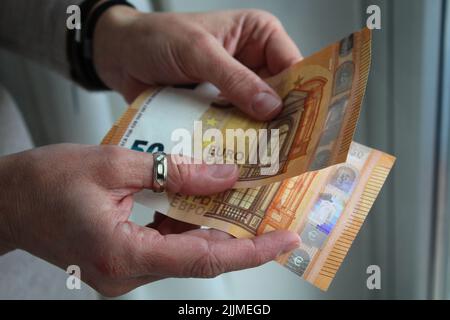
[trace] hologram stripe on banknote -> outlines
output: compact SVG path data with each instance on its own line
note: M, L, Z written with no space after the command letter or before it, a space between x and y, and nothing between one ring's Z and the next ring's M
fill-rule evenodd
M313 196L309 198L305 195L303 199L309 203L305 212L298 212L296 216L298 220L287 228L298 232L301 238L301 246L289 254L282 257L277 261L292 271L323 290L327 290L355 238L392 167L395 159L391 156L377 150L353 143L346 163L337 165L311 173L304 174L304 176L316 175L312 179L323 181L314 187L319 190L308 190Z
M102 144L116 144L133 149L131 144L137 141L148 141L149 145L157 143L168 152L173 149L174 143L170 138L172 132L180 127L192 132L194 121L201 121L203 130L219 129L225 137L225 131L231 129L268 129L278 129L281 143L277 170L270 175L263 175L260 171L268 165L260 163L250 163L249 159L257 152L259 140L255 140L246 147L245 162L240 165L240 176L235 188L248 188L272 183L313 170L317 170L334 164L344 162L355 130L366 85L370 65L371 35L370 30L363 29L324 49L298 63L279 74L267 80L283 98L284 106L280 116L269 122L259 122L252 120L237 109L217 98L218 91L204 86L199 86L193 90L169 88L153 88L142 94L129 108L105 137ZM166 118L169 111L176 115L162 125L160 116ZM215 143L203 141L202 148L216 149ZM222 153L236 155L235 150L224 149ZM201 103L195 100L194 96L201 97ZM185 120L173 121L174 118Z

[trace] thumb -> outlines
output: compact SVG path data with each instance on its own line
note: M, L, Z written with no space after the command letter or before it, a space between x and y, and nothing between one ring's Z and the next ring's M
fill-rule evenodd
M282 105L282 101L275 91L256 74L231 56L214 38L202 45L203 54L196 54L193 56L195 72L201 80L211 82L220 89L222 94L231 102L238 107L245 113L258 120L269 120L276 116L281 110Z
M203 164L196 164L190 159L167 154L167 178L166 191L174 193L179 193L191 195L207 195L221 192L231 188L238 178L238 167L234 164L215 164L211 165ZM112 147L115 149L114 172L114 183L115 187L128 187L142 189L153 189L153 169L154 163L152 154L134 151L119 147Z
M193 195L203 195L212 194L224 191L231 188L237 180L239 171L237 166L234 164L196 164L191 161L185 163L186 158L180 160L180 156L167 155L168 165L168 174L167 187L168 191L177 193Z

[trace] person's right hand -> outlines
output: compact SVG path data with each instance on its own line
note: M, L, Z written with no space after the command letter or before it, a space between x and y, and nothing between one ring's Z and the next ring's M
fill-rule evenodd
M210 82L216 86L224 97L254 119L267 121L275 117L282 110L282 101L276 92L261 78L275 75L299 61L302 57L299 50L278 19L268 12L250 9L194 13L143 13L125 6L113 6L102 15L96 26L93 41L93 60L99 76L108 87L119 92L130 102L150 86Z
M144 284L168 277L213 277L224 272L258 266L275 258L280 254L295 249L299 244L299 235L286 231L276 231L250 239L236 239L225 233L215 230L205 230L168 218L158 220L148 227L142 227L128 220L133 204L133 194L143 189L151 187L153 159L152 155L112 146L88 146L64 144L44 147L0 158L0 254L16 248L23 249L64 269L71 265L79 265L82 280L103 294L109 296L120 295ZM177 165L169 160L168 191L189 194L207 194L220 192L231 187L237 179L237 168L233 165Z

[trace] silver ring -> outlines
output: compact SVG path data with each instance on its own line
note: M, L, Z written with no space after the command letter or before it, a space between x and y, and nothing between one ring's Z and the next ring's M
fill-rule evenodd
M167 157L165 153L161 151L153 153L153 188L152 188L155 193L160 193L164 192L167 183L168 169L167 161Z

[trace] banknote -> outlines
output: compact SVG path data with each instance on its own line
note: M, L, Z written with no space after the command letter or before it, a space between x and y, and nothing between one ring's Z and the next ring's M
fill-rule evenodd
M298 233L301 239L300 246L290 253L280 257L277 261L290 270L323 290L327 290L365 219L395 161L395 157L352 141L346 162L315 171L310 172L278 182L258 187L242 189L232 189L220 194L209 196L189 196L177 194L161 195L147 190L137 194L136 199L139 203L179 220L194 224L216 228L240 238L253 236L278 229L290 230Z
M181 153L186 156L205 160L205 154L216 160L239 163L240 173L236 188L248 188L272 183L310 171L321 169L345 161L356 126L367 81L371 52L371 31L366 28L347 37L306 58L279 74L266 80L277 92L283 100L283 110L273 121L263 122L255 121L221 98L218 90L210 84L203 84L186 88L175 87L151 88L138 97L105 137L102 143L118 145L131 149L148 152L163 151L170 153ZM179 143L183 132L191 141ZM220 133L223 138L219 138L209 132ZM242 151L238 151L239 141L243 143ZM275 161L266 160L276 154ZM277 144L268 144L276 139ZM231 130L235 135L227 135Z

